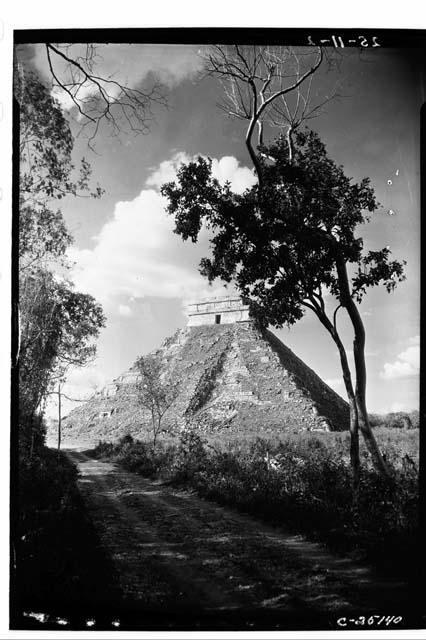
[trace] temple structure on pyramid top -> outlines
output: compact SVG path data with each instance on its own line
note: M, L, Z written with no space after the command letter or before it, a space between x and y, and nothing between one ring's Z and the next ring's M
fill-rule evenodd
M220 297L214 297L202 299L198 301L191 302L187 305L186 310L188 317L188 327L195 326L221 324L229 324L245 322L249 322L249 306L243 303L240 297L236 296L224 296Z

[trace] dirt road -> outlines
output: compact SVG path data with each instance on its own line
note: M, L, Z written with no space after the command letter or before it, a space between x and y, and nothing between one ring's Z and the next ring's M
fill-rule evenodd
M404 591L403 585L382 581L369 569L350 560L332 555L316 544L261 523L250 517L201 499L190 493L124 471L112 464L97 461L78 451L68 451L68 455L78 466L81 474L79 485L88 513L92 519L104 549L115 567L123 602L128 608L149 614L151 620L160 615L158 626L173 626L177 618L185 620L184 628L204 627L206 620L214 620L224 628L239 628L243 619L245 627L273 629L291 626L315 627L315 620L326 620L331 628L336 628L336 621L340 616L375 614L399 614Z

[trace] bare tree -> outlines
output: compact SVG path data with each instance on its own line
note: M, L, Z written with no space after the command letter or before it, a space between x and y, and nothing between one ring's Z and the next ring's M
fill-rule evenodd
M62 436L62 422L63 418L62 411L62 403L63 399L67 400L68 402L81 403L89 401L90 396L79 398L70 397L67 393L64 392L64 387L66 387L67 378L67 370L62 370L57 377L56 387L46 395L53 395L57 396L58 421L57 440L57 450L59 454L61 448Z
M171 408L177 397L179 390L178 385L164 380L162 373L161 360L154 355L149 355L138 359L136 363L140 378L137 384L137 398L139 403L150 411L151 417L151 422L153 446L154 452L158 437L164 430L162 424L162 420L167 411Z
M135 134L149 133L151 124L154 118L153 105L167 106L167 102L164 85L152 78L148 87L131 87L116 74L105 75L97 70L102 59L99 46L90 43L80 44L54 43L45 43L45 50L54 90L58 92L63 92L78 112L79 135L85 132L89 141L89 145L93 150L93 142L103 123L109 128L111 135L116 136L123 132L131 132Z
M271 127L278 127L285 132L292 154L292 134L304 122L320 114L323 107L332 99L337 96L337 82L330 94L321 99L313 99L312 84L314 75L325 60L330 62L330 54L320 47L258 46L242 46L238 45L226 46L217 45L207 50L204 56L207 73L219 78L223 91L223 98L217 105L231 117L247 121L245 142L259 180L261 180L261 171L256 146L263 146L265 125Z

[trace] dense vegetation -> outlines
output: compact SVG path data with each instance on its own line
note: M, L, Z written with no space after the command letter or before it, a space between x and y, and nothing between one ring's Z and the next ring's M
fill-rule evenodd
M63 456L45 448L44 410L50 394L57 392L72 367L85 365L94 357L96 350L95 341L105 321L101 306L90 295L78 292L69 277L71 267L65 252L73 241L57 203L64 197L87 195L99 198L103 191L98 186L91 194L89 188L90 166L83 158L78 168L74 163L72 156L74 141L69 123L47 87L34 73L29 72L22 66L15 71L14 95L19 111L19 196L18 242L14 246L14 257L18 267L19 300L14 301L14 319L20 330L16 334L13 368L12 455L12 500L13 512L11 531L13 557L11 578L14 614L20 616L23 606L32 609L39 603L42 610L75 600L84 602L84 594L89 595L94 587L90 574L97 555L90 551L95 542L79 501L76 482L78 470Z
M409 413L405 412L392 412L384 415L378 414L369 414L370 424L374 427L387 427L393 429L398 428L419 429L419 410L414 410Z
M25 612L40 611L50 615L68 616L74 612L82 616L87 609L92 616L98 603L115 600L115 582L113 570L99 547L99 542L84 509L77 487L77 469L64 454L39 446L35 455L21 459L19 469L19 509L15 524L16 535L12 555L17 561L14 565L15 570L12 574L12 625L21 628L31 622L25 616Z
M225 443L222 439L208 442L192 431L183 432L177 441L157 442L154 452L152 445L126 436L116 444L100 442L92 454L96 457L112 459L128 470L148 477L159 476L167 481L189 487L201 496L241 509L269 522L287 527L324 542L332 548L348 552L353 551L384 569L391 565L391 570L403 574L413 567L416 551L418 484L418 430L376 428L376 435L388 464L392 469L394 481L391 485L374 469L365 447L361 448L361 477L359 506L355 513L352 500L350 459L348 453L348 433L318 433L290 434L277 440L260 439Z
M37 443L43 436L38 430L46 402L51 394L66 378L72 367L85 365L94 357L96 350L95 341L106 321L101 306L89 295L76 291L69 277L71 267L66 252L73 241L61 212L57 207L64 196L91 195L96 198L103 194L99 186L91 194L89 190L90 166L83 158L78 169L72 160L73 140L70 125L46 86L33 74L23 71L15 73L15 98L19 106L20 147L19 200L19 241L14 247L14 256L18 263L19 307L19 348L16 365L19 384L19 452L21 458L33 457Z

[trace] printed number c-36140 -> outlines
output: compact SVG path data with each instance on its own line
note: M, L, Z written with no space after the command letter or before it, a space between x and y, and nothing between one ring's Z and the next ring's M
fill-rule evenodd
M356 618L352 618L342 617L337 620L337 624L339 627L358 626L383 626L398 625L402 620L402 616L390 616L373 615L369 616L359 616Z

